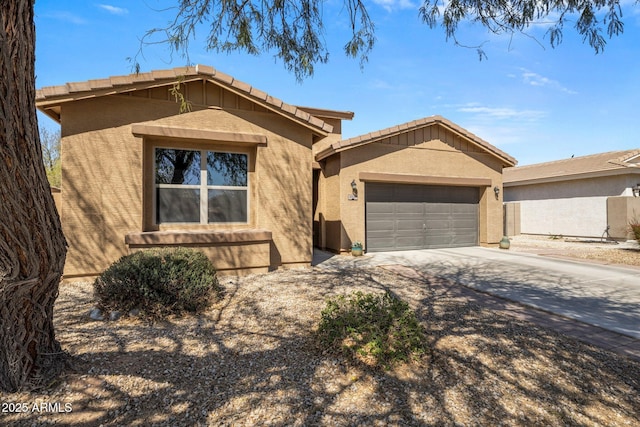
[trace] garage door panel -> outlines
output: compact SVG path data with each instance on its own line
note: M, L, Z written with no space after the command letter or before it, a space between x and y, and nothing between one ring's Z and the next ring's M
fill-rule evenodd
M406 202L408 203L394 203L395 210L396 215L418 215L422 217L424 210L422 203L412 203Z
M428 221L426 225L426 235L437 234L443 234L452 232L449 222L437 221Z
M394 232L395 228L395 221L391 220L375 220L373 221L369 221L367 225L368 232L371 233L381 232L384 233Z
M377 184L373 186L367 185L366 196L368 204L369 203L383 202L385 205L389 199L389 194L393 194L394 190L394 184Z
M393 215L394 220L399 221L414 221L418 222L423 223L424 214L422 213L418 214L416 213L414 214L397 214Z
M433 249L437 248L450 247L451 243L451 236L447 235L430 235L427 240L426 244L425 249Z
M474 246L478 243L477 242L476 236L468 235L467 236L461 235L455 235L451 243L452 247L459 247Z
M397 248L405 248L404 250L424 249L424 240L420 238L412 237L398 237L395 242L394 250L397 250Z
M395 237L385 237L381 238L369 237L367 241L367 245L371 245L371 246L376 248L377 251L389 251L396 250Z
M453 213L454 211L456 215L462 215L466 214L470 215L477 216L478 206L477 204L467 204L460 203L458 204L454 204L453 207Z
M396 229L398 232L403 231L418 232L422 232L424 227L424 223L421 217L415 220L405 219L400 219L396 221Z
M367 210L368 214L372 215L379 214L392 214L395 212L395 208L393 204L387 203L373 202L369 202L371 203L367 203Z
M382 251L456 247L477 245L478 235L478 212L479 192L477 188L410 185L392 184L366 184L366 207L367 251Z
M394 201L401 203L416 203L421 205L424 199L424 189L420 187L404 186L397 185L393 188L392 193Z
M432 203L426 202L425 201L424 206L425 213L430 214L450 214L451 210L451 206L450 204L440 203Z
M457 218L459 219L454 219L452 222L452 228L458 230L467 230L476 232L477 230L477 219L475 218L463 219Z

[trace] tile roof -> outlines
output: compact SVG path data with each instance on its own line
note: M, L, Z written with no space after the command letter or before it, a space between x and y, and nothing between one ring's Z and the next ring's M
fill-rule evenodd
M528 183L557 181L610 175L621 173L640 173L640 149L631 149L633 150L614 151L572 158L505 169L503 173L504 186L511 186Z
M306 107L301 108L291 105L231 76L221 72L212 67L203 65L196 65L165 70L159 70L78 82L67 83L63 85L44 87L36 91L36 103L40 109L47 105L61 103L81 99L129 92L139 89L143 89L167 85L182 77L185 82L200 79L205 79L221 86L239 95L258 103L266 108L316 129L324 133L330 133L334 129L331 125L305 111Z
M518 163L516 159L472 133L443 117L438 115L434 115L373 132L344 140L335 143L320 152L316 156L316 160L318 161L328 157L333 154L363 145L378 141L389 137L432 125L438 124L462 136L471 141L488 152L499 158L508 166L513 166Z

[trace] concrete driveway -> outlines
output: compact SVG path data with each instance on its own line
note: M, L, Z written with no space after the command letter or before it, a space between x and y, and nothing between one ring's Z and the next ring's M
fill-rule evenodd
M550 258L537 255L511 252L504 250L478 247L464 248L378 253L367 254L363 257L335 256L319 262L318 267L368 266L397 264L410 267L423 273L449 279L465 286L606 329L640 339L640 269L618 267Z

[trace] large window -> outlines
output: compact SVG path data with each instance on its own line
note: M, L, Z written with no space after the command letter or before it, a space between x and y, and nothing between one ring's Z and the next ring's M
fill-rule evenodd
M244 154L198 150L184 150L165 148L155 148L155 175L156 209L155 216L157 224L166 223L247 223L248 187L248 156Z

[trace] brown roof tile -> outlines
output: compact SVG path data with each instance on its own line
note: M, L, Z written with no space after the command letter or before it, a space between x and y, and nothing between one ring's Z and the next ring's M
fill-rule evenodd
M244 82L236 80L233 80L232 85L234 87L241 90L242 91L250 94L252 89L252 86Z
M640 156L640 149L632 149L634 150L614 151L542 163L504 169L504 182L506 186L510 186L527 183L533 183L537 181L555 181L575 179L587 176L604 176L628 170L634 173L640 173L640 159L634 157Z
M51 86L49 87L45 87L36 92L43 94L42 95L42 97L51 97L63 95L67 95L69 92L68 93L68 88L65 86Z
M103 79L95 79L83 82L74 82L58 86L44 87L36 91L36 102L41 104L45 102L52 103L59 99L61 103L73 101L74 97L68 97L72 94L79 97L103 96L105 90L114 89L112 93L134 90L137 83L147 83L156 81L160 84L170 84L172 80L181 76L187 78L196 78L201 77L234 91L276 112L306 125L323 133L329 133L333 131L333 126L295 106L286 103L248 84L238 80L209 66L197 65L192 67L181 67L165 70L156 70L149 72L111 77Z
M135 82L134 78L131 76L112 76L111 78L110 76L111 85L114 86L130 85Z
M198 64L197 69L198 73L212 76L216 74L216 69L210 66L206 65Z
M455 132L465 137L488 152L501 159L505 165L512 166L518 163L516 159L487 142L472 133L441 116L432 116L401 124L355 137L335 143L318 153L316 156L317 161L324 159L335 153L366 144L374 142L399 134L404 133L420 128L438 124Z
M89 82L77 82L75 83L68 83L67 85L67 89L69 93L86 91L91 90L91 86Z
M268 103L278 108L281 108L283 104L283 101L270 95L268 95L266 101Z
M157 80L164 79L170 79L175 78L178 74L175 69L169 69L165 70L155 70L151 71L153 78ZM137 74L133 74L129 76L121 76L126 78L129 77L131 81L135 81L137 76L142 73ZM182 74L183 75L189 74L191 73L187 72Z
M250 87L250 94L261 100L266 100L268 96L269 95L265 92L258 89L254 87Z
M89 84L91 89L102 89L111 87L111 84L110 79L106 78L104 79L97 79L89 80L88 82Z

